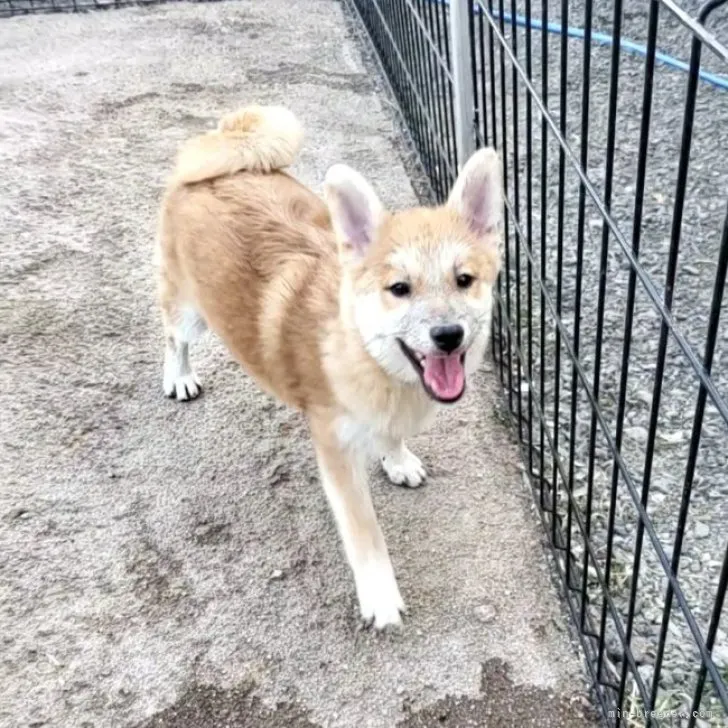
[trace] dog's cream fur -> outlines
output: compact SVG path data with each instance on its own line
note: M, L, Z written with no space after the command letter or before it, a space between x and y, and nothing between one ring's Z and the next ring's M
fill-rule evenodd
M367 456L377 455L392 482L416 488L425 479L424 467L403 441L429 425L437 408L403 345L421 357L438 355L431 338L431 327L456 323L464 329L465 373L471 374L481 362L489 335L493 286L499 267L498 245L501 202L501 173L498 158L492 149L478 150L462 169L446 206L388 213L364 178L343 164L331 168L325 180L325 202L280 169L291 164L301 144L302 130L291 112L279 107L250 107L224 117L217 130L184 144L163 202L159 237L160 293L166 340L164 392L180 400L196 398L201 386L189 363L188 345L209 326L262 388L307 414L324 488L338 525L355 580L362 616L379 628L398 623L404 607L382 533L373 509L366 477ZM404 280L408 294L394 296L392 285ZM463 273L473 279L462 286Z

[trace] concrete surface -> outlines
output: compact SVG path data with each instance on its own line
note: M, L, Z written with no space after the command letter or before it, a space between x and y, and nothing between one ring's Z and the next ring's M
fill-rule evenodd
M318 479L302 419L259 393L211 336L192 353L207 390L189 406L164 400L161 390L162 344L151 269L152 243L161 185L179 141L212 125L219 115L243 102L285 102L301 117L309 134L296 174L318 189L327 166L343 160L363 171L392 206L413 203L413 191L399 159L393 120L347 31L342 7L332 0L267 0L205 5L175 5L83 15L18 18L0 22L0 158L2 166L0 268L0 726L216 728L220 726L584 726L588 721L582 668L569 643L540 543L540 528L520 479L518 453L508 431L498 419L495 376L486 370L465 400L412 446L430 468L431 482L418 492L394 488L376 474L373 494L410 614L401 632L377 636L358 627L353 586Z

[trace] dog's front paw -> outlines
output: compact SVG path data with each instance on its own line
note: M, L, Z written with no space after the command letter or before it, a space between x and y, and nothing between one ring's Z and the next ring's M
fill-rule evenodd
M385 455L381 458L382 465L390 481L396 485L402 485L413 488L419 487L424 481L426 477L426 471L421 461L403 444L398 452Z
M175 376L171 375L165 375L163 383L164 392L167 397L182 401L192 400L198 397L201 392L201 386L199 380L193 372L188 374Z
M357 580L357 591L362 619L369 625L373 625L375 629L379 630L392 626L400 626L402 622L401 616L406 609L390 564L379 564L373 563L362 569Z

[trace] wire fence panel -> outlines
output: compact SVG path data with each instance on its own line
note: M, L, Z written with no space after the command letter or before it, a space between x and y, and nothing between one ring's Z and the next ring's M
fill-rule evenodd
M457 0L465 5L472 85L472 132L478 145L495 145L504 161L506 243L494 325L493 352L573 620L578 631L597 700L609 725L728 725L728 632L725 597L728 578L728 337L724 296L728 251L728 0L705 3L652 0L646 3L528 0ZM444 200L454 177L457 151L440 167L438 152L458 137L452 110L461 104L449 82L436 88L428 61L450 82L453 65L447 51L451 15L448 2L353 0L382 60L439 200ZM416 40L431 12L441 25L426 25L433 46ZM435 58L430 49L442 45L446 52Z
M353 0L363 20L395 93L437 198L443 200L455 178L457 167L457 155L455 129L455 111L453 101L453 82L449 28L449 13L446 5L425 0Z

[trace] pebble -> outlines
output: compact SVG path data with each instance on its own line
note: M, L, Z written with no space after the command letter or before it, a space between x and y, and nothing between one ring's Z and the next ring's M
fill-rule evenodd
M624 433L627 437L636 442L640 444L645 444L648 439L648 432L647 428L640 426L633 426L625 429Z
M496 611L493 606L488 604L484 604L479 606L475 608L474 612L477 618L482 622L486 624L493 622L496 616Z
M672 485L670 481L664 478L658 477L653 477L650 486L651 490L660 492L661 493L669 494L672 489Z
M712 656L713 660L718 667L722 669L728 668L728 645L715 645L712 651Z
M686 434L683 430L679 430L674 432L661 434L659 436L662 441L669 444L677 444L681 442L686 439Z
M710 534L710 529L708 525L699 521L695 526L694 531L696 538L707 538Z

